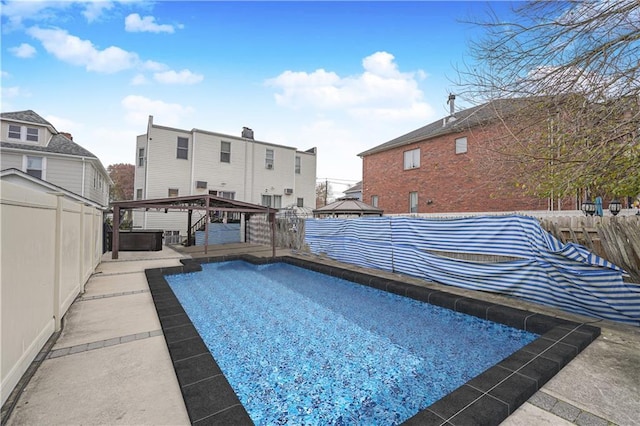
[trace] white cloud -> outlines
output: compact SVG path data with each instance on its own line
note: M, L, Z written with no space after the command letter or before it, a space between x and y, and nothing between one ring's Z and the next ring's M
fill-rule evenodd
M12 86L14 87L1 87L1 94L2 98L15 98L22 95L23 94L21 89L17 86Z
M95 0L84 3L86 8L82 13L89 23L90 23L98 19L103 13L105 11L112 9L114 5L112 1L99 0Z
M74 132L82 131L83 125L70 119L65 118L52 115L48 115L43 118L52 124L58 131L71 133L75 140Z
M24 21L30 20L33 21L49 19L56 15L51 9L64 9L71 6L72 2L26 1L10 1L4 2L0 8L0 13L7 21L3 25L3 31L11 31L22 28Z
M165 64L150 60L148 60L143 62L142 67L144 69L148 71L157 72L163 71L169 68L166 64Z
M17 57L22 58L30 58L36 55L36 49L28 43L23 43L19 46L10 48L8 50Z
M388 120L395 120L425 118L433 114L433 108L424 101L424 96L418 85L418 80L424 79L427 75L421 70L414 72L401 72L395 62L394 56L386 52L377 52L363 59L362 64L364 71L358 75L342 77L335 73L320 69L311 73L303 72L286 71L274 78L267 81L267 85L280 89L280 93L274 94L277 104L294 109L311 108L330 110L342 109L352 116L368 116Z
M125 118L127 122L145 129L149 114L153 115L156 122L160 122L168 126L176 126L180 125L182 119L191 115L194 111L193 107L172 103L168 103L158 100L154 100L138 95L129 95L124 98L121 103L125 111Z
M142 74L137 74L131 81L131 85L136 85L134 86L140 85L144 85L149 83L145 76Z
M204 77L202 75L193 73L189 70L185 69L178 72L172 70L164 72L154 73L154 79L159 82L165 84L194 84L198 83L202 81Z
M147 32L158 33L163 32L170 33L174 33L175 30L173 26L168 24L157 24L155 21L155 17L151 16L146 16L142 18L138 13L129 14L125 19L125 30L129 32Z
M33 37L39 40L42 44L46 51L63 61L75 65L83 66L89 71L93 71L105 73L113 73L134 67L139 61L138 55L132 52L126 51L118 47L112 46L102 50L97 49L91 42L69 34L66 30L58 29L44 29L37 27L31 27L27 32Z
M3 78L9 78L11 77L10 73L6 72L8 71L1 70L0 72L0 76Z

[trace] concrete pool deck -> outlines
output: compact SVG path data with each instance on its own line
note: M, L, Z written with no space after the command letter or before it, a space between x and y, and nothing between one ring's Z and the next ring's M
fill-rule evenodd
M8 419L4 419L6 403L3 409L3 424L12 425L57 424L189 424L189 419L143 270L153 268L179 266L181 258L205 256L195 250L184 254L165 246L161 252L120 252L120 260L112 261L108 252L86 286L86 292L76 300L65 317L63 331L49 352L43 355L40 366L15 401L15 407ZM640 425L640 328L596 320L602 334L502 424L507 425L547 424L552 425ZM445 289L451 292L581 322L590 322L594 320L499 296L436 285L403 276L406 281ZM235 244L209 248L208 256L248 253L259 256L271 256L271 247ZM329 259L308 255L298 255L303 258L332 263ZM287 250L278 250L278 255L291 253ZM398 275L381 273L377 273L398 279Z

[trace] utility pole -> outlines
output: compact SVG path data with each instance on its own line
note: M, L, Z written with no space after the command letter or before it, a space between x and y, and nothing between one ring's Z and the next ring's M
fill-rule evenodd
M325 201L324 205L326 206L327 205L328 193L328 179L326 179L325 182Z

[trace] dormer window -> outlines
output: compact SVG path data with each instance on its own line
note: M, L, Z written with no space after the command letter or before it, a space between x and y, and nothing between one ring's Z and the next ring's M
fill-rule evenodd
M13 139L21 139L21 126L13 125L9 125L8 134L8 138Z
M39 130L36 128L31 128L27 127L26 130L26 139L27 141L38 142L39 138Z
M37 142L39 141L39 129L35 127L30 127L15 125L9 125L8 128L8 135L7 135L9 139L14 139L22 141Z

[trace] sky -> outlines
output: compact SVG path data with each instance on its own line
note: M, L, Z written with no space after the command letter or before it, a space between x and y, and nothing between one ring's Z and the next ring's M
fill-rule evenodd
M189 130L195 128L237 136L245 126L253 129L256 140L295 147L301 151L317 146L317 178L340 190L362 179L362 160L357 154L448 115L447 95L456 92L456 68L466 62L467 40L478 36L478 30L466 22L485 13L487 4L479 2L289 1L280 2L164 1L2 1L1 78L2 112L33 110L98 157L105 166L117 163L134 163L136 136L145 133L149 115L153 115L155 124ZM508 8L508 3L491 3L494 9Z

